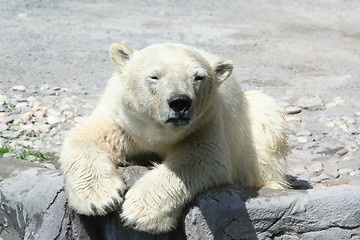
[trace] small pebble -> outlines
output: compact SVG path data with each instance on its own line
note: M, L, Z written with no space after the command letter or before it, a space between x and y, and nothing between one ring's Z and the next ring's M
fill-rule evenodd
M299 123L303 121L298 117L292 116L285 116L285 121L288 122L295 122Z
M12 113L11 111L11 115L21 114L19 113L21 113L21 109L15 109Z
M67 119L71 119L75 117L75 114L71 111L64 111L63 114Z
M16 110L17 109L26 109L28 107L28 103L26 102L21 102L15 105Z
M19 13L18 12L17 17L21 18L25 18L29 16L28 15L27 13Z
M325 105L326 110L327 109L333 107L335 107L337 104L334 102L330 102L326 104Z
M28 102L26 98L22 98L14 100L18 103L24 103Z
M336 104L342 104L346 102L346 100L338 96L339 97L336 97L333 99Z
M312 187L315 189L321 189L326 187L326 186L320 183L317 184Z
M325 170L327 174L334 178L338 178L340 176L339 171L339 169L326 168L328 169Z
M63 111L71 108L70 105L66 104L62 105L59 107L59 110Z
M297 138L299 143L307 143L308 142L308 138L303 136Z
M325 107L322 99L318 96L306 96L299 98L295 105L297 105L302 108L305 109L313 111L319 110L323 110Z
M56 169L55 165L48 163L47 163L42 164L46 167L44 168L53 169L51 170L56 170Z
M46 118L46 122L51 125L52 124L60 123L61 121L60 117L55 115L51 115Z
M302 110L302 108L295 106L289 106L285 108L284 111L286 114L297 114L301 112Z
M35 97L31 96L27 98L27 101L30 102L37 102L37 99Z
M9 140L15 139L19 137L19 133L15 132L4 131L2 134L2 137L6 139L11 139Z
M338 171L340 175L346 174L350 174L348 173L353 172L353 169L347 168L342 168L344 169L339 169L339 171Z
M47 114L49 116L53 115L54 116L59 116L62 114L60 112L54 109L48 109Z
M75 102L74 101L75 99L74 98L66 97L62 99L64 100L62 101L69 103Z
M323 171L324 169L323 163L322 165L320 162L316 162L312 164L309 168L309 170L315 172L315 173L319 173Z
M3 103L7 102L8 99L6 95L0 94L0 105L5 104Z
M36 111L33 115L36 117L45 117L46 113L45 111Z
M340 150L336 153L336 154L340 156L343 156L349 152L348 149L344 148Z
M347 124L351 125L355 125L357 123L356 119L352 118L351 118L347 120L346 123Z
M13 158L17 155L16 154L15 152L10 152L3 154L2 157L5 158Z
M46 85L42 85L40 88L40 90L43 90L41 91L46 90L47 90L51 88L49 85L45 84Z
M38 128L40 132L45 133L49 133L50 131L50 126L45 124L41 125L38 127Z
M293 167L292 172L293 170L296 175L304 174L306 171L307 170L303 167L296 167L298 168L294 168Z
M312 133L310 131L304 130L302 131L300 131L296 133L296 136L312 136Z
M329 176L324 172L322 172L319 176L319 178L321 181L328 180L329 180Z
M355 176L360 174L360 170L356 170L352 172L351 171L349 175L351 176Z
M2 132L8 129L9 128L7 124L3 123L0 123L0 132Z
M13 89L11 90L21 92L25 92L26 89L28 89L24 86L22 85L18 85L11 88Z
M309 181L310 179L310 182L316 183L320 183L321 181L321 179L317 176L313 176L315 177L310 177Z
M0 118L0 123L7 124L11 123L15 120L11 117L9 116L5 116Z

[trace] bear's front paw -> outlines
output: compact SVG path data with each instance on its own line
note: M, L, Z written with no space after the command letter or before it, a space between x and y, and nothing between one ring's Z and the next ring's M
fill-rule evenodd
M161 197L161 190L157 189L142 187L143 188L133 187L127 192L122 208L122 212L121 216L124 222L124 225L131 227L137 230L153 233L158 233L167 232L175 228L180 210L176 208L176 204L173 199L168 199L165 195Z
M69 202L71 206L75 209L77 213L87 215L104 215L117 209L119 209L123 201L123 197L125 194L126 186L122 179L118 176L108 176L104 178L92 179L90 181L86 181L82 184L76 184L73 187L69 182L66 187L69 194Z

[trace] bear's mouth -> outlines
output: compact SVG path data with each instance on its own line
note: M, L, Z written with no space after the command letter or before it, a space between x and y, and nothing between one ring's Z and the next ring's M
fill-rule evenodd
M167 119L166 123L176 127L183 126L189 124L190 120L190 118L186 117L173 117L168 119Z

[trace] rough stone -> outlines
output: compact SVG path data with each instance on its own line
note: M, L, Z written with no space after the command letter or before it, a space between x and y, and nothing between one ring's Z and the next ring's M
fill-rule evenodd
M36 111L33 115L36 117L43 117L47 114L46 113L45 111L38 110L40 111Z
M9 116L5 116L0 118L0 123L6 124L11 123L15 120L11 117Z
M7 102L7 98L8 100L7 96L6 96L2 94L0 94L0 105L2 105Z
M313 172L318 173L322 172L324 169L323 163L322 165L320 162L317 162L313 163L310 167L310 168Z
M0 217L0 239L35 239L39 240L60 239L64 239L89 240L93 239L156 240L185 239L183 233L175 231L165 234L154 235L125 228L121 224L121 220L118 213L113 213L106 216L99 216L93 217L78 215L73 210L68 207L66 195L64 191L63 175L57 170L44 168L42 165L30 163L16 159L4 158L0 158L0 196L1 200Z
M349 175L351 176L355 176L360 174L360 170L358 170L360 169L356 170L350 173Z
M64 111L63 114L67 119L71 119L75 117L75 114L71 111Z
M46 120L48 124L53 124L60 123L61 121L60 117L56 115L51 115L47 117Z
M24 92L26 91L24 90L28 89L24 86L22 85L16 85L18 86L13 86L12 89L13 91Z
M348 116L350 117L355 115L355 113L351 111L347 110L343 108L337 107L339 106L335 106L327 109L321 113L321 116L332 117L344 116Z
M10 140L18 138L19 134L20 133L15 132L5 131L2 133L2 137L6 139L12 139Z
M296 132L296 136L311 136L314 134L308 130L303 130L305 131L300 131Z
M22 110L27 108L28 107L28 103L26 102L20 102L16 104L15 107L17 109L21 109Z
M25 98L21 96L22 97L18 96L20 97L15 99L17 103L27 103L28 102L27 98Z
M301 143L307 143L308 142L308 138L304 136L300 136L299 138L298 136L298 142Z
M296 104L301 108L313 111L318 110L323 110L325 107L322 99L318 96L313 97L308 96L299 98Z
M51 131L49 130L51 130L49 125L45 124L41 124L37 125L37 126L40 132L47 133Z
M27 100L29 103L33 103L37 102L37 99L35 97L31 96L27 98Z
M311 176L309 180L314 183L320 183L322 179L321 180L320 176L313 176L312 178Z
M288 114L297 114L301 112L302 110L300 107L296 106L289 106L285 108L284 109L285 113Z
M68 104L63 104L65 105L61 105L59 108L59 110L63 111L66 110L70 109L72 107Z
M319 175L319 179L322 180L320 181L327 180L329 179L329 175L324 172L323 172Z
M326 171L326 173L334 178L338 178L340 176L339 171L339 169L335 168L337 169L331 168L327 168Z
M354 169L346 168L343 168L339 169L339 174L348 174L352 172L353 170Z
M158 240L203 239L329 239L360 239L360 186L344 185L320 189L302 190L277 190L253 188L246 188L233 185L214 189L199 195L184 213L183 217L177 229L169 233L154 235L136 231L123 227L117 211L106 216L91 217L78 215L68 207L62 174L52 166L46 168L42 165L9 158L0 158L0 197L1 201L0 216L0 239L81 239L86 240L95 239ZM127 183L131 185L147 171L144 167L133 167L123 168Z
M55 110L56 109L48 109L47 113L49 116L52 115L56 116L60 116L62 114L60 112Z
M358 196L360 192L360 186L343 185L334 187L302 191L258 189L234 187L229 187L211 191L199 196L185 217L185 232L188 239L275 239L328 239L348 239L349 235L356 239L360 238L360 200Z
M345 148L344 148L340 150L335 154L338 154L339 156L343 156L349 152L349 150Z
M7 125L4 123L0 123L0 132L7 130L9 128L8 125Z
M42 91L47 90L51 88L48 84L43 84L45 85L40 86L40 90Z

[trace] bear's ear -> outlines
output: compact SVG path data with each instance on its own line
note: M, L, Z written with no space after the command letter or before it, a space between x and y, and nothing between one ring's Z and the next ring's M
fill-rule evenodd
M233 65L231 60L219 60L214 62L213 62L212 66L217 78L217 82L220 84L228 78L231 74L233 69Z
M135 51L135 50L129 47L123 43L119 42L116 42L110 45L109 53L113 63L117 66L121 68L125 65L127 61L129 61Z

